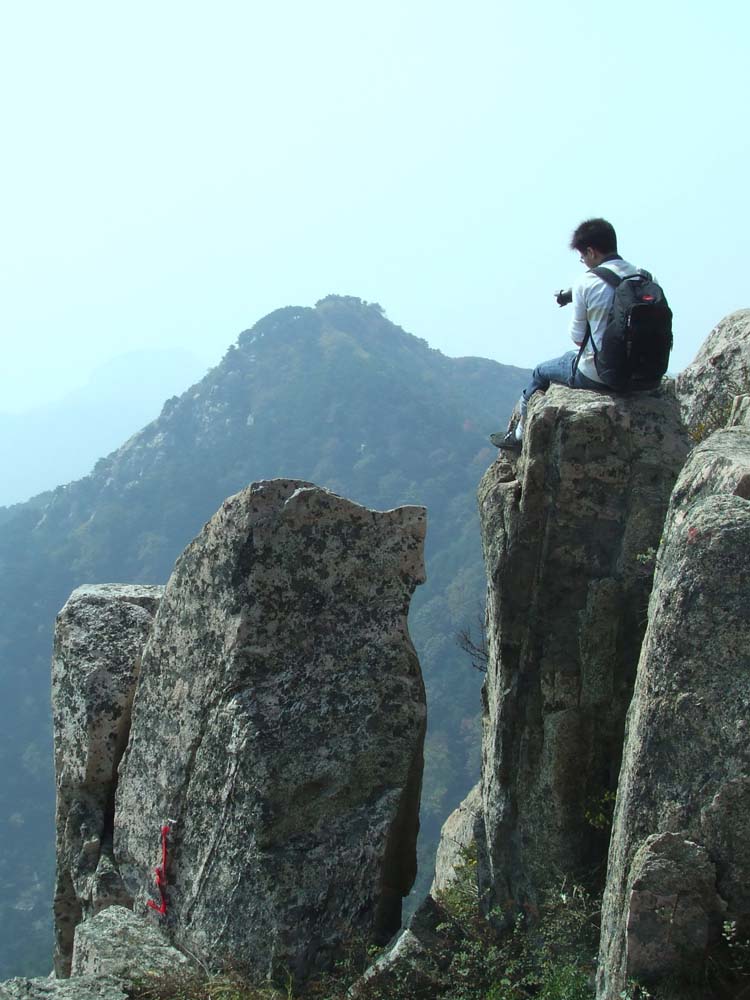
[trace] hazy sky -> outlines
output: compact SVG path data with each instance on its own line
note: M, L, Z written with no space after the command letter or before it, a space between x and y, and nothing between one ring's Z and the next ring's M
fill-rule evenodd
M82 0L5 3L0 19L0 79L3 102L1 314L3 342L0 410L21 411L83 383L94 368L126 350L180 346L215 364L239 332L276 307L312 303L331 292L380 301L391 319L450 355L476 354L526 367L567 350L567 312L556 307L550 293L575 279L582 266L566 246L572 229L585 217L602 214L616 224L622 255L657 274L675 311L674 369L684 368L714 324L733 309L750 306L747 277L750 6L744 0L615 2L448 0L242 0L131 0L125 5Z

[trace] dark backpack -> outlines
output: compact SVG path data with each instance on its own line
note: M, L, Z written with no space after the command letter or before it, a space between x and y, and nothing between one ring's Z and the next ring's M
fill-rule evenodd
M621 278L605 266L593 268L593 272L616 290L600 346L597 350L592 340L596 370L603 382L611 388L621 391L656 388L667 369L673 341L672 328L672 314L663 291L646 270L639 270L633 275ZM590 335L590 330L581 349L581 354Z

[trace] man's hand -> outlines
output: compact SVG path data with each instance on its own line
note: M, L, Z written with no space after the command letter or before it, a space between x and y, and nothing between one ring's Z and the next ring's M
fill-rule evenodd
M558 292L554 293L557 304L562 307L571 303L572 301L572 289L564 290L560 289Z

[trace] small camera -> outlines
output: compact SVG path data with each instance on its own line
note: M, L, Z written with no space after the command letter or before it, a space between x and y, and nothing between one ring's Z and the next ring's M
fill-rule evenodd
M556 293L556 301L558 305L562 307L571 303L572 301L572 288L567 290L561 290Z

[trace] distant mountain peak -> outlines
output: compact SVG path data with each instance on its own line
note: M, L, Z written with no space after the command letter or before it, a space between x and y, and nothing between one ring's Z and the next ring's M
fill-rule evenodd
M355 296L343 296L334 294L330 294L315 302L315 308L324 310L329 306L345 306L355 309L374 311L383 316L385 315L385 309L378 303L372 302L372 303Z

